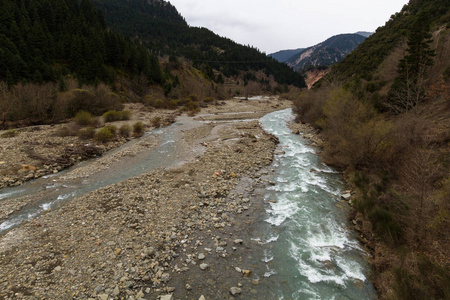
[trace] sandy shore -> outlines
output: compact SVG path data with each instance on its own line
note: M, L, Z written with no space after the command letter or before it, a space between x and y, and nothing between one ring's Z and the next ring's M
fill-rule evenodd
M273 99L268 101L248 101L230 100L223 106L205 108L197 119L203 122L182 133L186 158L184 164L168 169L162 168L94 191L70 201L63 208L48 212L0 237L0 299L199 299L202 295L207 299L224 299L236 297L251 298L259 283L252 274L252 266L246 264L257 243L250 240L253 222L263 213L262 195L270 174L270 167L277 142L275 138L264 133L256 119L269 112L290 107L290 102ZM105 169L128 155L120 152L115 155L107 155L66 176L94 176L101 166ZM135 156L156 146L154 142L146 142L122 151L131 151Z

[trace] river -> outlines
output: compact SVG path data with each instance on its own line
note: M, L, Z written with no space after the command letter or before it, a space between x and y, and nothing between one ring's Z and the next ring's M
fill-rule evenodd
M264 285L260 291L266 299L376 299L376 293L368 278L369 268L367 262L367 253L361 248L347 222L348 205L340 200L343 187L341 175L321 162L314 148L298 135L293 134L286 124L293 118L292 110L289 109L268 114L260 120L264 130L278 137L280 141L279 148L284 154L276 155L272 166L275 171L273 180L274 185L268 188L264 197L266 204L266 217L260 221L254 238L264 245L264 253L262 259L266 266Z
M261 299L376 299L376 294L368 278L369 270L366 253L360 246L347 222L348 205L340 200L343 187L341 175L321 162L314 148L309 146L299 135L292 134L286 123L293 118L292 110L288 109L271 113L260 119L261 124L265 131L278 137L280 145L272 166L275 171L272 180L274 184L267 189L264 195L266 206L265 216L257 222L253 238L262 246L261 254L254 257L254 265L261 267L253 273L263 277L256 293ZM0 224L0 234L32 218L49 209L55 209L66 201L94 190L161 167L173 166L185 160L182 153L180 140L182 130L200 126L200 122L185 117L172 126L149 133L140 140L153 142L156 134L158 146L131 157L127 157L104 170L100 170L92 176L79 178L68 176L76 170L92 163L88 161L57 175L32 181L21 187L0 190L0 202L26 195L36 195L35 201L21 210L11 215ZM131 142L107 154L111 155L138 142Z

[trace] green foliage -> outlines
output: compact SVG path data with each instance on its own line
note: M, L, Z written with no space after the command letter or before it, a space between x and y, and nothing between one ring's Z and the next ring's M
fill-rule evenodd
M93 123L93 119L92 114L86 111L80 111L75 115L74 120L74 122L79 125L82 126L87 126L92 124Z
M141 122L136 122L133 126L133 134L135 137L139 137L143 135L144 133L144 124Z
M111 110L103 114L103 118L105 122L112 122L124 120L129 120L131 117L131 112L129 111L117 111Z
M87 127L79 130L77 135L78 135L79 138L86 140L94 138L95 132L96 132L95 127Z
M388 107L395 112L399 113L413 109L418 104L424 100L425 94L424 82L426 69L433 64L434 51L429 47L432 41L429 29L430 22L423 12L416 19L408 36L408 43L407 53L399 63L398 68L398 74L388 94Z
M414 25L419 17L419 14L426 14L428 22L425 27L430 29L430 25L439 25L446 20L443 16L449 16L450 12L447 0L427 0L425 1L412 1L403 7L402 11L392 15L390 19L385 25L378 28L375 33L366 39L360 46L337 65L333 67L332 73L341 75L343 79L349 79L357 74L359 78L370 80L369 78L391 52L395 47L399 46L414 29Z
M108 125L104 127L106 128L115 136L117 132L117 127L114 125Z
M110 128L106 127L102 127L94 136L94 140L95 140L102 143L106 143L114 139L115 135L115 134L110 131Z
M105 17L108 23L112 28L122 32L129 36L139 36L147 47L155 52L169 54L169 65L176 70L178 66L175 57L184 57L194 61L194 67L200 70L210 79L222 80L214 76L213 69L218 70L227 77L238 75L242 72L263 70L267 75L273 75L279 83L288 85L292 84L298 87L306 87L303 77L286 65L281 63L252 47L240 45L227 38L222 38L205 28L189 27L174 6L167 2L139 0L132 1L110 0L93 0L94 4L105 12ZM171 93L168 84L165 88L165 93Z
M115 70L121 70L137 75L144 74L150 82L161 83L161 71L156 56L150 54L145 47L109 30L106 26L103 16L89 1L67 0L38 0L30 1L2 0L0 18L0 80L5 80L10 87L20 81L31 81L39 84L43 82L54 81L69 73L74 74L81 82L95 84L101 81L106 82L112 82L115 78Z
M17 136L19 133L19 132L13 129L9 129L7 130L1 134L1 137L4 138L9 138Z

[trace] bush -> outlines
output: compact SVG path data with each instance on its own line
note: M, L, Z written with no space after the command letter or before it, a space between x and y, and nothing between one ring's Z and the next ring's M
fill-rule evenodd
M104 127L106 128L115 136L117 132L117 127L114 125L108 125Z
M137 137L142 136L144 132L144 124L141 122L136 122L133 126L133 135Z
M156 101L155 99L153 106L156 108L162 108L166 105L164 105L164 101L161 99L157 99Z
M121 118L119 119L124 120L130 120L131 118L131 111L120 111L119 113Z
M93 124L93 121L92 114L86 111L79 111L75 116L74 120L76 124L80 125L81 126L87 126Z
M94 135L94 139L99 142L104 143L108 142L114 139L115 135L111 132L109 128L105 127L103 127Z
M4 138L9 138L14 137L18 135L18 132L17 131L13 129L10 129L1 134L1 137Z
M111 110L103 114L103 117L105 122L111 122L123 120L129 120L131 117L131 112L129 111L117 111Z
M119 128L119 132L121 136L125 137L129 137L131 132L131 127L129 125L125 124L123 125Z
M88 139L92 139L94 136L96 131L94 127L85 127L87 128L80 129L77 134L79 138L86 140Z
M214 100L214 98L210 97L208 97L204 99L203 102L208 103L212 103Z

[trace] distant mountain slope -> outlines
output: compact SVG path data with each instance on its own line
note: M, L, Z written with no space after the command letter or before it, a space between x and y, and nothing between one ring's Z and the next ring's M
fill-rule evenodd
M301 48L297 49L287 50L283 50L267 55L283 63L287 61L288 59L297 54L300 53L306 49L304 48Z
M286 63L295 70L301 70L311 66L329 66L340 61L357 47L361 43L365 40L365 37L359 34L340 34L332 37L321 43L306 49L301 52L296 54L287 60Z
M263 71L268 76L272 75L279 84L294 85L298 87L306 87L303 77L285 65L251 47L241 45L229 39L221 37L206 28L190 27L170 2L159 0L136 0L132 1L114 0L92 0L104 13L107 23L112 29L120 31L130 37L139 39L151 50L160 54L166 54L184 57L193 61L195 67L204 71L208 76L213 74L213 69L218 70L228 77L239 75L243 72L256 71Z
M374 32L367 32L363 31L359 31L355 33L363 36L367 38L367 37L371 36Z

